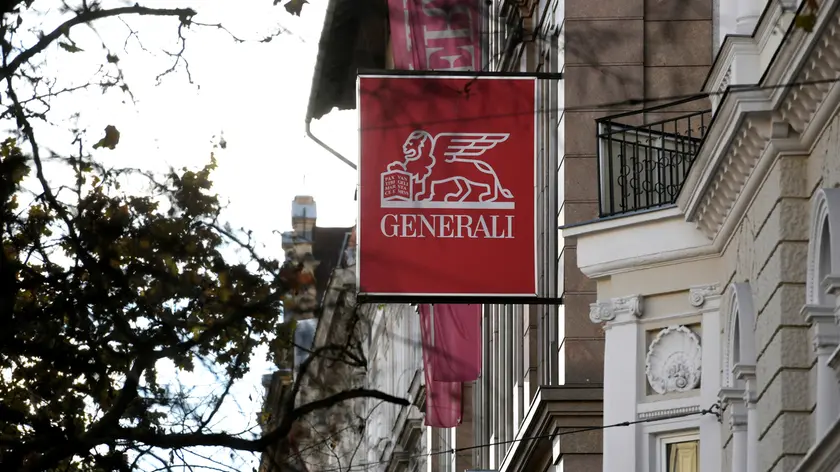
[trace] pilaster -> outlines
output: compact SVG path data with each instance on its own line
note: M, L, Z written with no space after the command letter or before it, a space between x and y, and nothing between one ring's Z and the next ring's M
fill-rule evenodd
M642 358L639 344L638 323L643 313L643 298L641 294L604 300L591 304L590 320L595 323L605 323L605 347L603 421L605 425L636 420L636 414L640 382L644 381L641 372ZM611 428L603 431L603 470L619 470L635 466L637 458L637 436L635 428Z
M838 366L840 365L837 347L840 342L840 330L835 320L834 307L822 305L805 304L801 312L805 320L809 323L813 346L817 359L817 374L815 422L815 436L818 441L830 427L840 412L840 387L838 383Z

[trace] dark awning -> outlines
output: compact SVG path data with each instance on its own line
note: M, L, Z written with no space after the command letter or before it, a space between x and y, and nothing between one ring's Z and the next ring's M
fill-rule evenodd
M356 76L359 69L385 69L388 32L387 0L329 0L324 25L319 43L319 49L315 67L307 113L307 120L319 119L336 107L342 110L354 109L356 105Z

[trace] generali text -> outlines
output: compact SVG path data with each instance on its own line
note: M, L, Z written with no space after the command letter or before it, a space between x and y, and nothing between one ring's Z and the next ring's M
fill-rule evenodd
M465 215L431 214L427 215L419 214L386 214L381 218L380 226L382 234L389 238L423 238L427 237L444 238L475 238L498 239L514 239L513 230L514 215L473 216Z

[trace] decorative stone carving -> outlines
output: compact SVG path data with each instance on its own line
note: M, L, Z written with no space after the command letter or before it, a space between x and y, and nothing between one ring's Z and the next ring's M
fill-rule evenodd
M611 301L607 301L605 302L598 302L590 304L590 318L591 322L596 323L611 321L615 318L615 313L612 307Z
M691 287L689 291L689 302L691 306L698 307L702 307L708 297L718 294L719 284L711 284L709 285Z
M689 391L700 385L702 365L702 353L700 340L690 329L684 326L672 326L660 331L651 344L647 353L645 370L650 387L658 394Z
M730 64L721 78L719 83L714 86L714 89L717 93L709 97L712 103L715 108L717 107L724 92L729 85L731 81L732 66Z
M745 118L733 134L734 138L724 152L710 160L708 166L715 169L710 176L703 195L689 221L695 221L698 227L711 239L721 230L723 223L735 207L734 202L739 196L765 148L769 145L770 135L761 129L769 129L768 123L762 125L752 118ZM821 106L834 85L830 79L836 76L836 71L840 63L840 50L835 46L840 33L838 12L825 17L826 28L822 29L820 24L816 25L814 31L822 30L819 39L814 41L813 47L797 73L784 81L795 85L785 88L785 96L777 107L780 117L789 124L792 130L802 135L809 126L825 126L815 117L822 111L831 108ZM790 145L785 143L772 143L776 147ZM766 172L769 166L765 166L762 172ZM761 179L762 175L752 176ZM803 148L807 150L809 142Z
M641 295L634 295L632 296L614 298L610 300L597 302L590 305L590 320L594 323L598 323L612 321L618 316L623 315L630 315L638 318L642 315L643 305L643 299Z
M613 299L614 310L620 313L625 312L639 318L642 315L643 303L641 295L635 295L633 296L624 297Z

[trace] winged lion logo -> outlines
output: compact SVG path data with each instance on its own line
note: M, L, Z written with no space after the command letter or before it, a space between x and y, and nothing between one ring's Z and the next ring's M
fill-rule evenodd
M434 136L425 130L415 130L409 134L402 147L403 159L390 163L382 174L382 207L411 208L483 208L514 209L513 193L503 186L494 168L480 157L486 152L509 138L508 133L440 133Z

